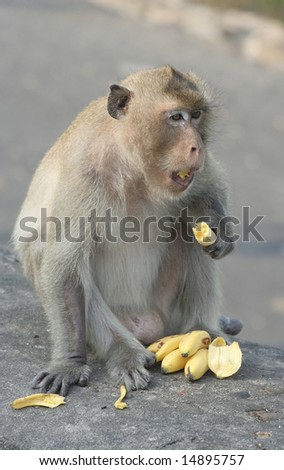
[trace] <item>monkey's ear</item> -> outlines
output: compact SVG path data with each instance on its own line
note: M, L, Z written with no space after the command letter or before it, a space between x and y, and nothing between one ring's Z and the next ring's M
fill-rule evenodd
M108 101L107 108L109 115L115 119L119 119L123 117L126 113L130 100L133 94L131 91L124 87L115 84L110 86L110 93L108 97Z

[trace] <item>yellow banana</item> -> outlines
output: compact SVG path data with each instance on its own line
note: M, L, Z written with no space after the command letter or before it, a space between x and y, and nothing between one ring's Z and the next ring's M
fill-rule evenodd
M167 374L176 372L183 369L188 359L181 356L179 349L175 349L164 357L161 364L161 369L162 373Z
M167 336L160 339L151 344L147 347L147 351L148 350L152 352L155 353L168 341L172 338L173 338L179 335L169 335L171 336Z
M167 354L168 354L179 347L179 344L184 335L175 335L164 343L160 349L155 353L156 361L158 362L162 361Z
M204 348L208 348L211 341L211 337L210 337L209 333L203 330L196 330L184 335L179 344L180 353L184 357L189 357L196 353L199 349Z
M230 345L226 345L225 339L218 337L209 345L208 356L208 364L211 371L220 379L231 376L237 372L241 366L242 360L242 353L238 343L234 342Z
M184 371L185 377L192 381L198 380L199 379L209 370L208 361L208 349L199 349L195 354L188 359L184 368Z
M197 241L203 246L208 246L212 244L216 241L216 234L214 233L206 222L201 222L196 224L196 228L193 227L193 233Z

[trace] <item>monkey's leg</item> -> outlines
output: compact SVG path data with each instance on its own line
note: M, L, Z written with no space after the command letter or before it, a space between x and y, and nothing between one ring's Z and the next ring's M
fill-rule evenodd
M127 390L142 389L147 388L150 377L147 367L153 364L155 359L153 353L149 352L119 320L107 305L89 273L83 268L81 272L82 282L84 286L85 290L87 321L87 337L88 343L94 347L98 357L104 360L110 376L116 384L124 384Z
M85 318L84 305L84 300L81 288L73 282L67 281L60 285L58 280L52 282L45 277L44 286L38 291L49 320L51 331L51 337L53 345L52 354L52 359L48 367L39 373L35 378L32 384L33 388L39 388L41 392L58 393L64 396L68 394L69 389L71 385L76 384L83 386L87 385L91 370L86 363Z

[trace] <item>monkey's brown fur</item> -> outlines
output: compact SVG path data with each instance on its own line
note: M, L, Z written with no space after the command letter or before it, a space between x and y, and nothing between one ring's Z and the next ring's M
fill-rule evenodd
M112 226L112 234L118 237L121 219L126 216L133 216L142 224L146 217L169 217L174 221L185 207L192 216L210 216L210 225L216 228L220 219L227 214L227 190L224 176L218 164L207 151L208 131L212 117L210 95L205 84L193 74L186 74L167 67L140 72L130 76L119 85L113 85L109 95L91 103L74 121L45 156L35 173L14 230L14 244L26 275L33 283L49 319L53 344L51 363L34 379L33 386L42 390L67 394L71 384L86 385L91 371L87 363L86 342L91 345L98 357L105 360L111 377L118 383L125 383L127 389L146 387L149 380L148 366L153 362L153 356L143 346L164 335L201 328L216 334L220 331L220 295L218 269L214 260L231 251L233 245L229 237L219 236L214 245L204 248L195 242L189 243L182 239L182 224L175 221L176 239L166 243L157 241L158 235L165 235L159 225L148 222L146 242L140 238L134 242L110 241L104 225L95 223L93 209L98 216L104 216L110 207L117 220ZM85 235L79 242L67 241L64 232L64 222L67 218L73 237L79 233L80 217L87 221ZM25 217L31 217L38 236L34 241L28 240L23 221ZM46 216L56 218L41 224L41 208L46 208ZM184 180L179 177L179 171L188 171L188 177ZM58 225L61 221L61 241L58 241Z

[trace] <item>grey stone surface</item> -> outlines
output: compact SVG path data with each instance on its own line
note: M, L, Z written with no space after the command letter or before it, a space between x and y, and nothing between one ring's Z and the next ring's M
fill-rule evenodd
M48 358L49 350L48 332L44 315L28 283L24 278L13 255L3 249L0 253L0 282L2 337L1 342L1 418L1 448L7 449L205 449L284 449L284 350L244 341L240 341L243 354L243 364L239 372L231 378L219 380L209 373L196 383L188 383L181 373L165 376L161 374L158 365L152 369L152 380L148 390L132 392L126 400L130 408L122 411L114 409L114 403L118 396L118 389L111 384L102 365L93 362L94 373L87 388L74 387L66 400L66 404L55 409L29 408L15 411L9 407L12 400L32 393L29 383Z

